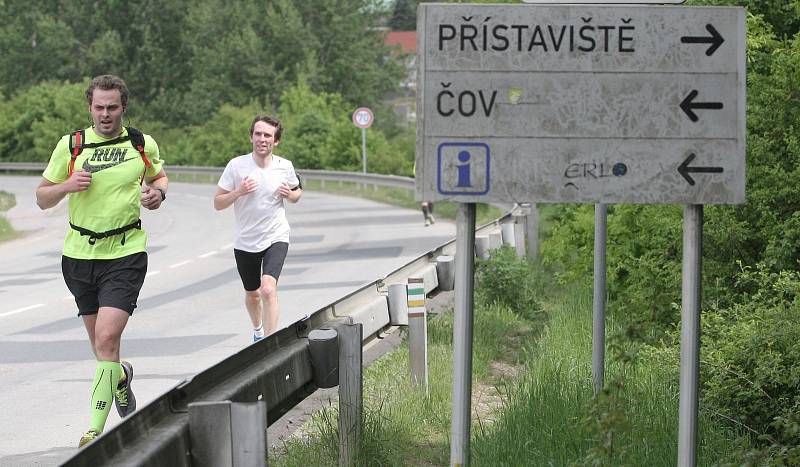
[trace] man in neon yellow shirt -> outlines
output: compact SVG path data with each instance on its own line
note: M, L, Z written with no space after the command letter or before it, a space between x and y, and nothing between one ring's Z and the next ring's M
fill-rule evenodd
M166 197L168 182L156 142L136 129L122 127L122 120L127 107L128 90L123 80L113 75L102 75L93 79L86 93L93 126L63 137L56 146L36 192L37 204L42 209L49 209L68 196L69 228L64 242L62 264L64 279L77 304L78 315L82 317L97 363L91 391L91 410L90 429L80 438L79 447L98 437L103 430L113 400L122 418L135 410L136 405L131 386L133 366L119 359L121 335L135 307L147 271L146 233L141 229L140 205L151 210L159 208Z

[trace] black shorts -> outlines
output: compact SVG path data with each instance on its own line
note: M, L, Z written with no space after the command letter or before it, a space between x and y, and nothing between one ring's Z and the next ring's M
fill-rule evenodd
M62 255L62 272L66 285L74 297L78 308L78 315L92 315L98 312L99 307L112 307L121 309L132 315L134 309L147 272L148 258L146 251L115 259L99 259L91 260L70 258Z
M262 275L268 275L274 278L277 282L283 267L288 251L288 242L276 242L262 252L255 253L234 249L234 253L238 271L244 287L245 291L253 291L260 288Z

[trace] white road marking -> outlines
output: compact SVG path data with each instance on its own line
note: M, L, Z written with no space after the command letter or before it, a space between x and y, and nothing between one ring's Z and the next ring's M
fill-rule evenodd
M192 262L194 260L186 260L169 266L170 269L179 267L187 264Z
M217 253L217 251L212 251L198 256L198 258L206 258L211 256Z
M0 317L3 317L12 315L20 313L34 309L40 308L45 306L45 304L37 304L33 305L21 308L7 312L3 313L0 313Z
M158 275L161 272L157 270L156 271L152 271L147 273L146 276L147 277Z

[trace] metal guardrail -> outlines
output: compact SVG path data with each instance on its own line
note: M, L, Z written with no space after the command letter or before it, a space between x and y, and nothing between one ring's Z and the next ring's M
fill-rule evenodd
M368 173L332 171L307 169L298 170L302 178L313 180L354 183L390 187L414 190L414 178L392 175L374 174ZM193 176L201 175L206 176L221 176L223 167L185 166L178 166L166 165L165 169L168 174L175 174ZM0 163L0 171L15 172L43 172L46 167L46 163L14 162L12 163Z

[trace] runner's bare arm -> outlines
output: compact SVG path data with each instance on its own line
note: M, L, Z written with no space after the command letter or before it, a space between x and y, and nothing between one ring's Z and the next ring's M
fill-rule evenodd
M162 168L157 175L145 179L147 187L142 193L141 198L141 205L150 210L158 209L165 198L168 187L168 179L165 172Z
M217 210L224 210L234 203L236 199L251 192L255 191L258 187L258 182L247 177L245 177L240 185L233 191L228 191L218 186L217 186L214 198L214 208Z
M43 178L36 190L36 201L38 206L43 210L51 208L57 205L67 194L87 190L91 183L91 173L84 171L76 171L68 179L61 183L55 183Z

